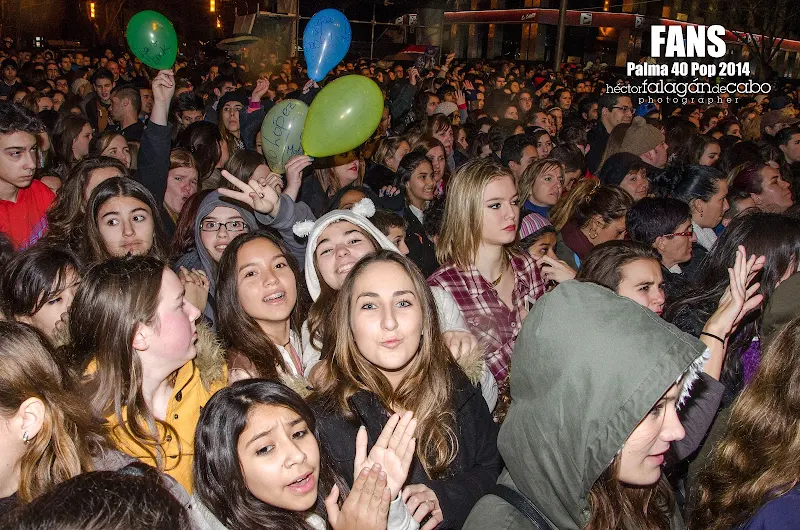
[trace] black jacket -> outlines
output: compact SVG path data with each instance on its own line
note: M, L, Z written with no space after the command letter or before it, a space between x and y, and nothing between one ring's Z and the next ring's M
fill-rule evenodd
M596 175L600 168L600 162L604 153L608 139L610 135L603 124L599 119L594 128L589 131L587 135L590 149L586 156L586 160L588 168L591 173Z
M408 223L408 228L406 232L405 242L409 249L409 253L408 257L418 266L426 278L433 274L439 266L436 256L435 244L427 237L423 225L412 211L408 205L403 209L403 217Z
M159 207L163 227L168 240L172 240L175 230L175 224L164 205L164 198L167 187L168 175L170 167L171 131L170 126L163 126L148 122L142 133L140 148L137 160L137 180L150 191Z
M449 467L449 475L444 479L430 480L416 456L412 464L406 484L425 484L436 493L442 510L444 519L437 529L460 529L473 506L495 483L502 469L502 462L497 446L498 427L493 421L479 390L471 385L465 374L455 366L452 370L454 393L453 400L458 442L458 454ZM375 395L366 391L360 391L350 398L350 407L358 420L354 423L318 403L311 405L315 409L318 429L321 441L333 459L339 473L352 485L355 454L355 440L359 426L363 424L367 430L370 450L377 440L389 416Z
M395 177L395 173L389 168L381 164L369 163L364 176L364 183L374 190L379 190L383 187L389 185L394 185Z

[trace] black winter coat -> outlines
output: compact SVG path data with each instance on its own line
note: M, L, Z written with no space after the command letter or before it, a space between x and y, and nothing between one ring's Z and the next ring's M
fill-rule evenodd
M428 477L417 457L413 460L406 484L425 484L437 494L444 519L437 529L460 529L475 503L493 487L503 467L497 444L498 426L494 423L479 389L473 386L461 370L454 367L452 371L454 392L453 402L458 440L458 454L450 466L448 477L434 481ZM320 440L333 459L339 473L352 485L355 454L355 440L360 425L365 425L369 439L369 450L374 445L390 416L373 393L360 391L350 398L350 407L358 421L352 422L318 402L312 405L316 414Z

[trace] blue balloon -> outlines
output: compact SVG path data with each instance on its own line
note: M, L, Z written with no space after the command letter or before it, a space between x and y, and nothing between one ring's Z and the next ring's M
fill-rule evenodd
M307 65L309 78L317 82L321 81L339 62L343 60L349 49L352 38L352 32L350 24L344 14L335 9L325 9L315 14L309 21L304 31L303 40L303 49Z

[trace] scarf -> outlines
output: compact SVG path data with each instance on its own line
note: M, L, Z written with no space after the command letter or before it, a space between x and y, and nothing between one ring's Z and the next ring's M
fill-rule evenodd
M717 236L714 229L708 228L703 228L698 225L694 222L692 222L692 227L698 243L704 248L710 252L717 239Z

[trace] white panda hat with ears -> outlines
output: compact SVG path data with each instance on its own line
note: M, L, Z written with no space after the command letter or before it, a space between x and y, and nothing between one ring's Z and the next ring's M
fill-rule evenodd
M321 291L320 283L314 263L314 256L319 236L330 224L341 221L347 221L361 228L376 240L380 247L387 250L399 251L395 245L379 230L368 219L373 216L376 210L372 201L366 197L354 205L351 210L334 210L322 216L314 222L308 220L296 223L293 227L293 232L299 237L308 237L305 258L305 277L308 290L313 300L317 300Z

